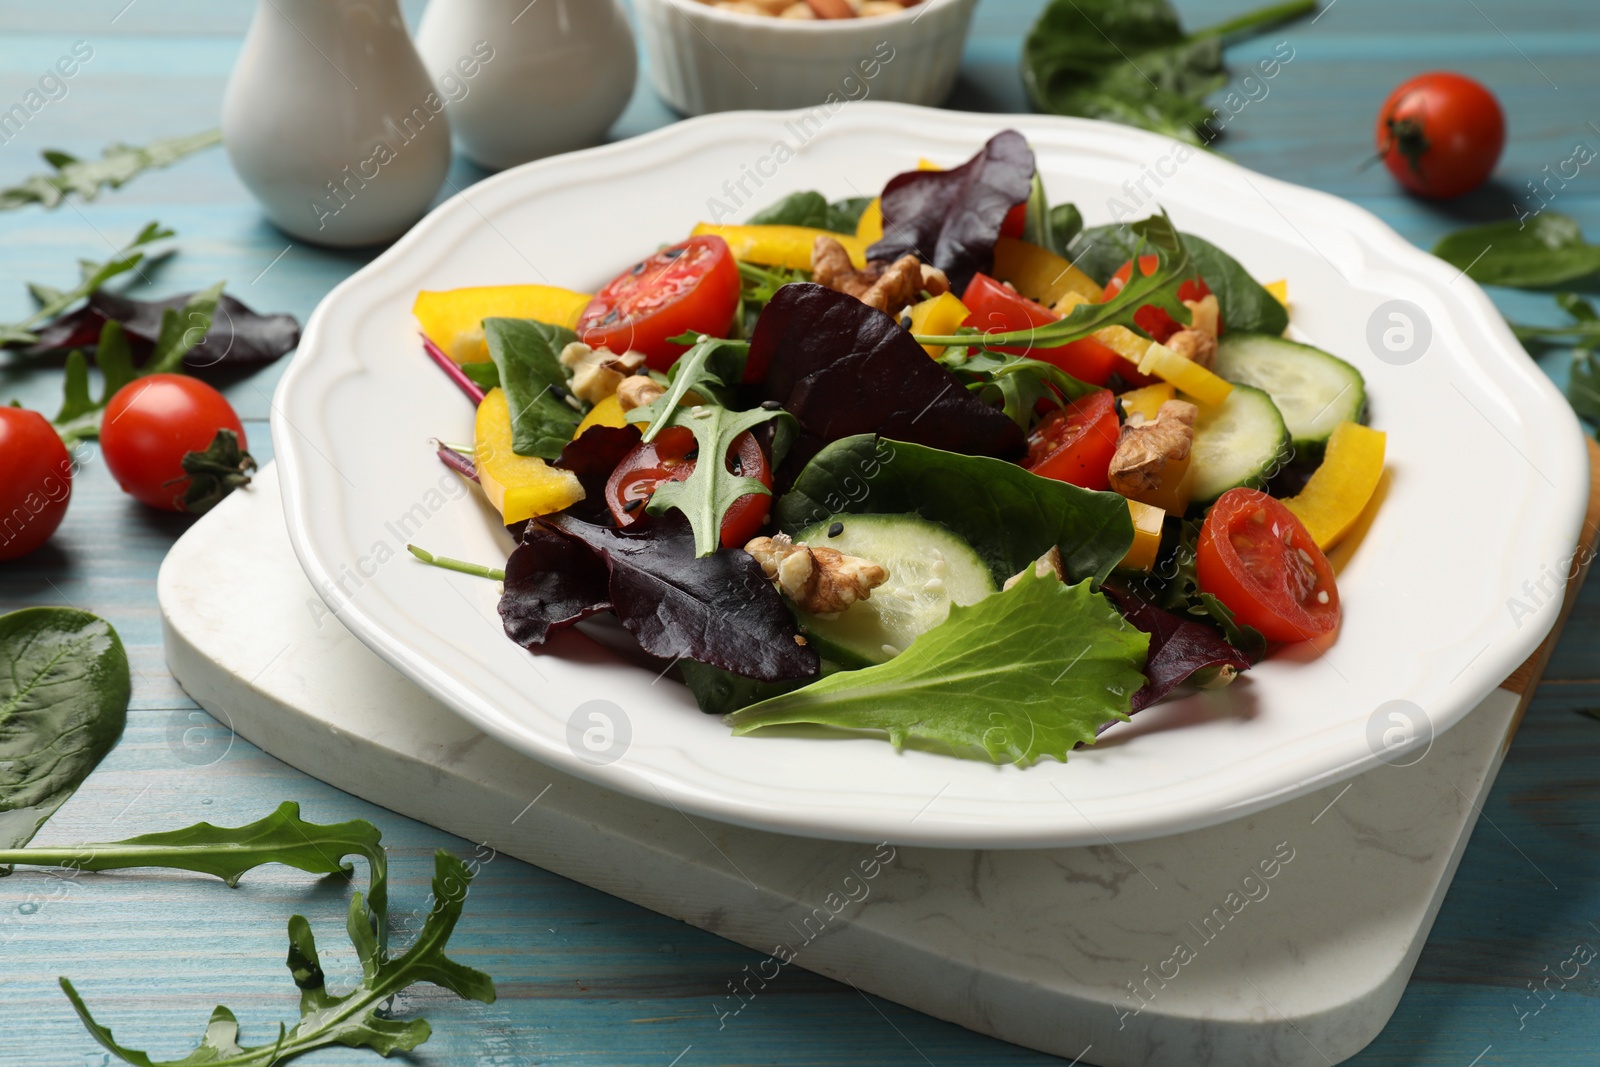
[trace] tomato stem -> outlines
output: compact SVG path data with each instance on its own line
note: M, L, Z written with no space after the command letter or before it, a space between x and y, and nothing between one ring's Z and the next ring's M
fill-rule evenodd
M437 556L415 545L407 544L406 549L420 561L433 566L474 576L502 582L506 579L504 570L442 556Z

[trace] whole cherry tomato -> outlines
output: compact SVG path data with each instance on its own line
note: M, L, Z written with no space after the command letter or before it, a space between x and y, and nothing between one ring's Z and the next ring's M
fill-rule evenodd
M45 543L60 524L68 506L72 487L72 461L61 439L47 420L38 412L8 406L0 407L0 560L11 560L27 555Z
M1378 151L1388 169L1404 187L1422 196L1441 199L1459 196L1481 185L1494 169L1505 143L1505 119L1498 101L1482 83L1452 72L1431 72L1411 79L1394 90L1378 113L1375 134Z
M194 378L176 374L157 374L135 379L117 392L104 412L100 442L106 465L123 490L149 506L167 510L188 511L183 502L190 480L182 465L185 456L192 452L205 453L223 428L234 432L241 453L247 446L242 424L229 403L215 388Z

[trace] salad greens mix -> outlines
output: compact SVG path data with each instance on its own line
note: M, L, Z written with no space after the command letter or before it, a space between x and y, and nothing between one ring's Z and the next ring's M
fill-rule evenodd
M926 162L889 180L878 198L830 201L819 192L795 192L741 225L709 225L633 264L593 296L546 286L495 286L419 294L415 308L427 352L477 405L474 446L439 449L448 466L477 482L518 541L503 570L414 552L421 560L504 580L500 611L508 637L533 651L581 620L608 613L739 734L810 724L1006 763L1056 759L1181 686L1225 686L1276 643L1330 639L1341 619L1335 574L1324 551L1360 530L1384 472L1384 434L1366 426L1366 383L1349 362L1281 336L1289 323L1285 283L1262 285L1220 247L1178 230L1163 212L1127 225L1087 227L1072 204L1050 204L1027 141L1008 129L950 170Z

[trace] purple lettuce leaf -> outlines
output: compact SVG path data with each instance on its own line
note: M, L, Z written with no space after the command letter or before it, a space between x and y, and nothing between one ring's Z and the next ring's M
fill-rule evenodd
M246 369L271 363L298 345L301 327L293 316L285 314L261 315L225 292L220 298L207 337L184 356L185 370L194 371L216 367ZM83 307L54 319L39 330L36 352L89 347L97 343L103 324L108 320L120 322L128 339L136 365L143 365L159 336L163 312L170 309L180 313L192 294L181 294L158 301L143 301L98 289Z
M631 424L624 427L592 426L566 446L552 465L570 471L576 475L586 494L584 499L566 509L566 513L587 522L610 526L612 522L605 500L605 486L611 474L624 457L639 443L642 435L639 426Z
M794 283L780 288L760 316L751 343L749 362L767 369L758 390L763 399L779 403L796 418L801 432L785 466L796 471L826 443L866 432L963 454L1002 457L1017 455L1026 447L1023 432L1004 412L977 399L951 372L933 360L893 318L853 297L813 283Z
M654 517L648 529L638 532L588 524L565 514L542 517L533 524L555 531L587 549L608 573L608 598L618 619L648 653L666 659L690 659L764 682L816 676L821 664L816 650L797 643L798 628L778 593L751 555L739 549L724 549L698 559L689 522L674 511ZM507 589L511 589L511 569L507 567Z
M949 171L907 171L890 180L881 196L884 237L867 249L868 260L892 261L908 253L944 271L957 295L963 292L976 272L992 273L995 245L1007 212L1028 199L1035 167L1034 155L1021 134L1012 129L997 133L970 161Z
M1127 621L1138 629L1150 635L1150 644L1144 671L1148 682L1132 698L1132 711L1138 711L1159 701L1197 672L1212 667L1228 667L1238 671L1248 670L1252 662L1246 654L1226 641L1216 629L1169 612L1108 583L1103 589Z
M521 533L520 542L507 560L502 594L498 608L508 638L527 649L544 643L553 633L610 608L607 568L588 546L530 520Z

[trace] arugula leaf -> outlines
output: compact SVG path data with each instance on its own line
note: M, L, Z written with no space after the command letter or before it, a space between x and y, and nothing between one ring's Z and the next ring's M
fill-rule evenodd
M387 912L387 866L379 832L371 823L359 819L337 824L316 824L302 820L298 803L285 801L270 815L241 827L220 827L204 822L176 830L144 834L118 842L0 851L0 862L100 871L142 868L166 868L213 875L234 888L245 873L268 863L281 863L314 874L350 874L352 869L343 860L348 856L363 856L369 864L369 898L376 914Z
M489 318L482 321L486 340L510 409L513 434L512 449L515 454L555 460L573 436L586 408L567 404L569 377L558 359L563 349L578 338L571 329L527 319Z
M647 653L666 659L691 659L758 680L772 681L817 675L820 660L814 649L796 643L797 626L776 589L750 554L738 549L725 549L698 557L693 534L686 519L676 514L654 517L646 529L618 529L587 524L563 513L533 520L589 547L604 564L608 574L610 601L619 620Z
M693 529L695 555L705 557L721 548L721 522L734 502L749 494L771 496L771 490L757 478L729 471L726 459L738 435L772 421L778 432L771 449L773 466L780 462L794 431L794 419L784 411L759 408L735 412L714 403L674 409L667 418L667 424L688 429L694 436L699 457L687 479L661 482L645 508L652 516L675 510L684 514Z
M880 198L885 236L868 248L867 259L893 261L908 253L946 273L952 291L962 293L975 273L993 271L994 246L1005 217L1012 208L1029 200L1035 171L1035 156L1020 133L1009 128L995 135L971 159L956 168L941 171L919 170L898 174L887 183Z
M1060 549L1065 570L1072 581L1103 581L1125 556L1134 538L1126 501L1115 493L1099 493L1035 475L1006 460L961 455L916 444L861 435L835 442L820 451L801 472L790 492L780 499L774 516L781 530L792 535L829 516L842 513L916 514L947 527L968 541L989 568L997 584L1026 568L1053 545Z
M1317 9L1315 0L1288 0L1192 34L1186 34L1168 0L1051 0L1024 40L1023 81L1031 102L1041 111L1107 120L1148 129L1195 144L1206 143L1200 128L1214 114L1202 98L1228 81L1222 52L1223 38L1305 15Z
M370 908L358 891L352 898L346 927L362 966L362 979L351 992L340 997L329 992L310 926L301 915L290 918L287 966L301 993L301 1019L292 1030L281 1027L275 1042L254 1046L241 1046L236 1016L224 1006L215 1007L200 1046L182 1060L156 1063L145 1053L119 1044L110 1030L96 1021L70 981L61 978L62 987L90 1035L113 1055L137 1067L191 1067L202 1063L214 1067L268 1067L316 1049L334 1046L369 1048L385 1056L415 1049L432 1035L426 1020L399 1021L388 1016L391 999L412 985L425 982L438 985L466 999L492 1004L496 994L490 977L445 956L445 947L459 920L473 875L460 860L441 849L435 856L433 905L415 942L400 958L389 958L373 932L373 921L387 919L382 909Z
M80 260L80 282L75 288L65 291L38 285L30 285L30 291L37 297L45 297L33 314L15 323L0 324L0 346L33 345L39 340L35 327L54 318L104 285L107 281L137 268L144 260L148 245L173 236L175 231L165 229L156 221L147 224L127 245L115 252L111 259L103 262Z
M123 730L131 691L128 660L118 635L109 623L91 614L67 608L35 607L0 615L0 849L15 850L31 839L43 823L66 801L115 744ZM14 853L0 851L0 864L15 862Z
M210 328L225 281L192 294L180 310L169 308L163 311L160 326L150 358L143 370L143 374L174 373L178 371L185 355L204 340Z
M98 437L103 409L117 392L136 376L132 366L131 353L121 326L112 320L102 325L96 351L96 362L101 366L103 385L100 399L94 400L90 393L87 359L81 350L73 350L68 356L65 365L63 404L52 423L68 447L79 441Z
M54 173L37 174L12 187L0 189L0 210L10 210L36 203L48 209L56 207L74 192L86 201L94 199L102 188L117 188L146 170L164 168L187 156L222 142L221 130L213 129L201 133L157 141L143 147L115 143L104 149L100 160L83 160L59 150L46 150L41 155L54 169Z
M1012 589L996 593L968 607L953 605L947 621L919 636L905 652L886 663L825 677L799 690L762 701L726 717L737 736L775 725L814 724L854 730L883 731L897 748L911 741L948 745L960 756L980 749L992 762L1026 765L1048 756L1064 762L1075 745L1093 742L1101 725L1128 719L1132 696L1146 681L1140 671L1150 641L1129 624L1086 582L1068 587L1053 576L1039 577L1028 567Z
M742 382L749 346L745 343L698 335L692 342L690 348L677 358L669 370L667 391L650 404L630 412L629 421L649 423L641 438L647 442L654 440L662 428L671 423L672 416L692 391L702 398L726 399L728 391Z
M1512 220L1466 228L1447 235L1436 244L1432 253L1452 264L1479 283L1521 288L1541 288L1576 280L1600 273L1600 246L1586 241L1576 220L1566 215L1546 210L1526 224Z

